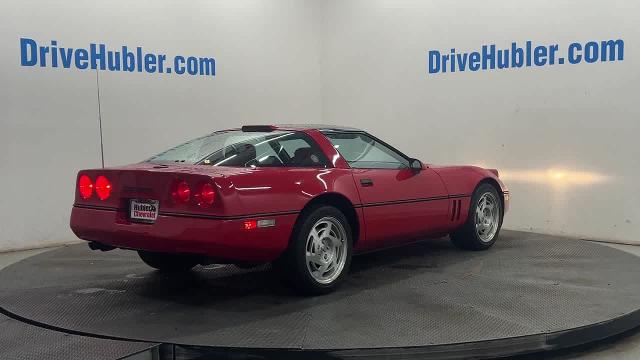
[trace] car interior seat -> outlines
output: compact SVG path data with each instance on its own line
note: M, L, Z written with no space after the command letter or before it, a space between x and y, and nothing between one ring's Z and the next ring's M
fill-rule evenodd
M310 147L303 147L298 149L294 152L294 156L291 160L291 166L306 167L311 167L320 165L320 156L313 151Z
M229 165L248 166L253 161L255 161L256 155L256 149L254 145L250 144L244 144L239 146L238 147L238 152L237 156L228 163Z

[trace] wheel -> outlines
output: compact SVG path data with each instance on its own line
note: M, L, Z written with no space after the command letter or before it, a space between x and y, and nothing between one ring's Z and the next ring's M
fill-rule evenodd
M163 272L185 272L189 270L200 263L199 257L192 255L163 253L143 251L138 251L139 257L148 265Z
M286 279L301 293L311 295L325 294L335 289L348 272L350 265L353 240L350 225L343 213L335 207L329 206L320 206L302 214L301 220L295 227L288 250L275 265L279 268Z
M484 183L477 188L472 197L467 220L462 227L450 234L451 241L458 247L467 250L485 250L491 247L495 242L497 238L502 224L503 216L502 202L496 189L491 184Z

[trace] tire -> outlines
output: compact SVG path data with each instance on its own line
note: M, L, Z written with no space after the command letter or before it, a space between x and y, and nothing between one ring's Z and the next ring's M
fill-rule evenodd
M145 264L162 272L173 273L185 272L188 271L200 263L200 258L194 255L178 254L163 253L143 251L138 251L139 256Z
M329 293L335 289L344 278L350 269L353 242L351 229L348 221L342 212L335 207L324 205L307 210L301 214L301 218L294 229L289 247L283 256L275 264L287 281L299 292L306 295L317 295Z
M451 240L455 246L465 250L472 250L477 251L489 249L495 242L499 234L501 227L504 213L501 199L498 192L495 187L487 183L481 183L475 191L472 197L466 222L463 226L450 234Z

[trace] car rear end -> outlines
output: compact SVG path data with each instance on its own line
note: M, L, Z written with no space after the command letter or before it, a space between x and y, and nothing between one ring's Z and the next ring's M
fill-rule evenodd
M237 195L232 181L233 173L244 171L243 169L224 169L190 165L163 165L144 163L120 168L83 170L78 173L75 200L70 220L71 229L79 238L92 242L94 248L108 248L113 247L158 252L196 254L220 260L261 262L276 259L286 248L295 216L280 216L277 227L272 225L271 220L252 215L236 200Z

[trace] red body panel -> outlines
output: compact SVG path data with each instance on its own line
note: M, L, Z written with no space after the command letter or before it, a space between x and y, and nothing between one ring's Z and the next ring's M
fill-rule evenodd
M352 169L354 178L357 184L369 182L373 185L358 187L360 197L362 204L366 230L366 243L361 247L365 250L388 246L412 240L445 230L451 225L447 222L448 206L447 191L439 176L432 169L426 168L419 172L415 172L409 169Z
M276 221L277 226L265 228L257 228L250 231L244 230L244 219L224 220L169 216L160 215L154 224L144 224L121 221L125 216L124 211L111 211L74 207L72 211L72 219L73 229L77 236L83 239L98 241L102 243L124 248L149 250L149 251L199 254L222 260L234 260L252 262L267 262L276 258L286 249L291 230L296 220L296 214L272 216Z
M422 171L387 169L351 169L326 137L318 129L279 127L305 132L314 140L332 164L327 168L259 167L253 168L219 167L204 165L158 165L143 163L108 169L82 170L78 176L87 175L94 180L99 175L106 176L112 183L112 196L103 202L94 196L85 200L77 189L75 202L71 217L71 228L79 238L124 248L163 252L194 253L228 261L272 261L286 250L293 229L301 211L314 199L327 194L340 195L351 203L355 211L360 231L354 250L359 251L371 250L413 240L422 237L450 232L465 222L472 193L481 181L488 180L498 184L504 194L509 194L495 172L477 167L449 167L423 166ZM194 190L206 182L214 186L216 194L214 204L203 208L192 201L187 204L177 203L171 195L173 185L183 180ZM159 217L153 224L131 222L128 217L129 199L159 199ZM275 226L246 230L243 224L248 220L275 220ZM508 195L505 195L505 210L508 206Z
M509 192L504 184L495 173L491 170L473 166L430 166L433 170L439 174L442 180L445 185L450 196L461 195L471 195L480 182L484 180L490 180L497 184L503 194L504 208L505 213L509 207ZM464 215L456 225L462 225L466 220L466 214L468 214L471 197L462 197L462 209L461 213Z

